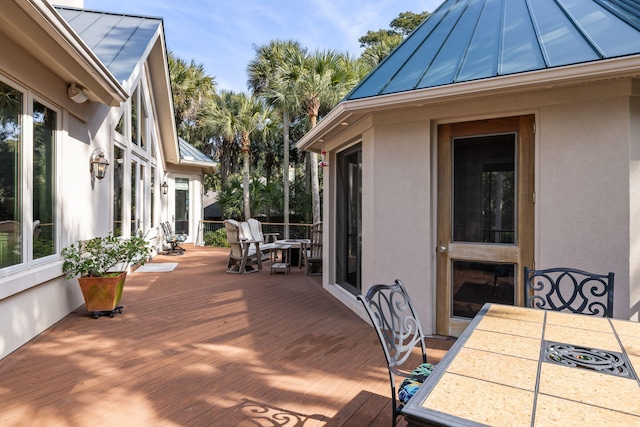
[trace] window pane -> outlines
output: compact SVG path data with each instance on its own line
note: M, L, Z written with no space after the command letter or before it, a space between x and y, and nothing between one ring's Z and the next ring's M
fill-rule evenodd
M175 232L181 234L189 234L189 180L186 178L176 178L175 183Z
M115 128L115 131L119 133L120 135L124 135L125 134L124 125L124 114L122 114Z
M122 236L123 218L123 199L124 167L124 151L115 145L114 150L113 174L114 176L114 197L113 214L114 218L113 229L113 234L116 236Z
M515 148L516 134L505 134L454 139L453 149L453 165L454 169L453 184L454 195L453 238L455 242L466 242L512 244L516 242L515 227L516 188L515 175Z
M143 101L143 93L141 90L140 95L140 147L146 150L147 134L147 129L148 115L146 111L145 104Z
M510 305L514 305L515 264L508 264L468 261L453 261L452 286L452 312L454 317L472 318L476 315L485 303L489 302Z
M336 280L342 287L356 295L360 295L361 287L361 261L362 239L362 149L360 145L337 155L337 185L336 218Z
M130 229L131 235L135 235L137 228L137 183L138 179L137 168L137 162L133 161L131 164L131 219L131 227Z
M151 178L150 185L151 198L150 205L150 214L151 228L155 227L155 207L156 199L155 194L157 181L155 176L156 172L156 168L151 167L150 180Z
M139 90L136 88L132 97L131 116L131 141L136 145L140 144L139 143L138 137L139 133L139 129L138 112L139 111L138 98Z
M23 105L23 95L19 92L0 81L0 163L3 167L0 167L0 268L22 263L22 249L20 236L21 200L21 158L22 132L21 121Z
M56 253L55 198L55 148L56 112L35 101L34 100L33 115L33 132L34 136L33 155L33 220L34 224L33 231L33 258L35 259Z

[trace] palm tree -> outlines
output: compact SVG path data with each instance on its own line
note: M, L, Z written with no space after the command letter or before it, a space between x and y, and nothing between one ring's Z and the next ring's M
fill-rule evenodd
M232 92L224 95L227 102L214 107L204 119L206 125L216 130L224 139L238 141L243 160L243 186L244 216L246 220L251 217L249 177L251 138L258 133L266 133L272 131L273 122L272 109L264 104L261 100L243 93L237 94Z
M268 103L281 112L283 128L283 203L284 239L289 238L289 180L290 114L297 109L298 103L291 90L291 82L283 77L283 69L295 56L307 52L297 41L287 41L275 40L266 45L256 47L256 58L251 61L248 66L249 79L248 83L255 95L263 97Z
M306 55L297 55L292 62L282 74L290 81L291 95L295 99L299 100L301 107L308 117L310 129L316 125L321 110L328 111L336 105L356 83L361 77L360 69L350 57L331 50L326 51L316 51L312 54ZM321 221L320 210L320 198L317 153L311 152L309 162L311 178L312 212L313 223Z
M204 68L202 64L198 64L192 59L190 63L180 58L175 57L171 52L168 55L168 63L173 95L175 122L178 129L178 134L193 143L195 143L195 135L198 134L197 119L210 100L214 97L216 82L213 78L205 74Z

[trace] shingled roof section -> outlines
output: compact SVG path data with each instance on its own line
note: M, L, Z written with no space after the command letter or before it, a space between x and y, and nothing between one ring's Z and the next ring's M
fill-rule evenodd
M640 3L636 0L447 0L436 10L376 68L347 95L345 101L495 77L640 54Z

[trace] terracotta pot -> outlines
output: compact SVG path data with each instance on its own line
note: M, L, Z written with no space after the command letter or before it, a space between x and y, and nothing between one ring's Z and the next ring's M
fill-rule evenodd
M112 311L116 309L120 301L127 273L126 271L117 276L107 277L79 277L78 281L83 294L87 310L93 313L107 311Z

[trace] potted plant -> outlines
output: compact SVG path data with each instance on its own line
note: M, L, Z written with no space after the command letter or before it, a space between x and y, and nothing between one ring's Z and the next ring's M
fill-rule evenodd
M143 263L153 250L142 234L139 234L127 239L120 238L110 235L77 242L63 249L61 253L63 257L63 271L69 279L78 276L78 281L83 294L87 310L91 312L93 318L97 318L104 313L113 317L116 311L121 312L122 306L118 305L120 301L128 268L132 264Z

